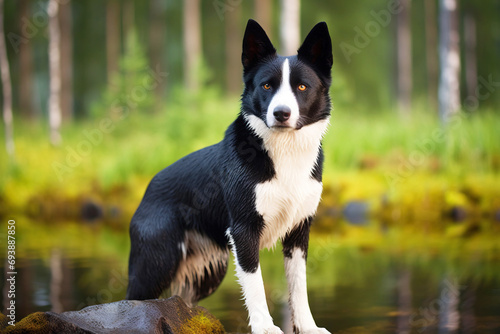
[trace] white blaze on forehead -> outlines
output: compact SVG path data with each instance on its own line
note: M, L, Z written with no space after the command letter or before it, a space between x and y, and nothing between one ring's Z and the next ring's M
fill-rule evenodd
M276 107L281 106L287 106L291 110L291 114L290 118L287 123L290 127L295 127L299 118L299 106L290 83L290 69L289 60L285 59L282 66L282 74L280 87L273 97L269 105L267 110L266 121L268 126L270 127L274 126L277 122L274 116L274 111Z

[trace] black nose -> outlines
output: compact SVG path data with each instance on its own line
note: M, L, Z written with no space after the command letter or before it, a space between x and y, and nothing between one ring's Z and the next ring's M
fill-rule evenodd
M276 120L280 122L285 122L290 118L291 112L290 108L286 106L277 106L274 110L273 114Z

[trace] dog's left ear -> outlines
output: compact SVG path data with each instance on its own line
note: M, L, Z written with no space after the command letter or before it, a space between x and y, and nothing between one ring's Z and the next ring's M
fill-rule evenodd
M310 64L314 68L327 78L331 78L331 69L333 62L331 38L330 37L327 25L325 22L320 22L314 26L305 39L298 51L298 57L300 60Z

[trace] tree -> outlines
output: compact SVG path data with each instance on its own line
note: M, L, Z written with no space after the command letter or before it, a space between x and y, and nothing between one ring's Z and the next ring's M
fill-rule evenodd
M3 117L5 129L5 133L6 149L10 157L14 157L15 149L13 135L13 125L12 102L12 88L9 65L6 48L4 28L4 0L0 0L0 66L3 94Z
M410 0L401 0L401 10L397 16L397 63L398 67L397 84L398 108L400 113L407 115L411 110L412 80L412 72L411 29L410 10L411 4Z
M166 26L164 2L160 0L151 0L149 9L150 13L149 39L150 53L150 63L153 68L164 68L164 56L165 36ZM155 89L155 109L158 110L163 106L163 100L166 83L166 80L157 85Z
M439 0L439 51L440 75L438 93L440 118L443 123L447 123L452 115L458 112L460 107L460 95L459 78L460 64L459 43L458 20L457 14L458 10L456 0Z
M32 43L28 42L29 43L19 43L19 81L18 86L20 115L25 119L33 119L35 115L35 109L33 103L33 98L34 92L33 85L34 81L33 54L33 50ZM20 17L31 17L30 6L30 0L19 0L20 12ZM19 28L20 30L25 23L21 20L19 20Z
M49 55L50 92L48 105L50 132L50 140L53 145L59 145L61 141L60 128L62 116L61 113L60 97L61 89L61 62L60 35L60 31L58 18L59 6L58 0L49 0L48 6L49 24L49 47L48 51Z
M72 69L73 67L72 63L73 57L72 51L73 47L72 42L72 21L71 4L70 0L66 0L68 1L63 3L59 6L58 16L60 32L60 52L61 80L60 103L63 120L68 121L72 120L73 116L73 73Z
M199 88L199 83L197 77L197 72L201 64L201 41L200 18L200 5L199 0L184 0L183 17L183 26L184 58L184 83L187 90L191 92L196 92Z
M266 0L255 0L254 5L255 19L263 28L266 32L270 39L273 40L272 35L271 16L272 18L272 1Z
M148 60L143 47L140 42L136 30L132 27L129 31L125 39L125 50L118 63L118 68L111 78L107 88L103 93L100 100L94 103L91 109L91 114L95 117L102 117L108 114L113 118L121 120L127 117L133 112L147 112L151 110L154 102L153 91L156 85L161 83L165 77L153 78L148 65Z
M226 92L233 94L239 94L241 91L241 47L241 38L242 34L240 30L241 14L241 6L236 6L232 11L226 14L225 18L226 52L225 51L226 58Z
M425 22L426 56L427 78L427 91L429 107L437 111L438 71L437 33L436 20L437 22L436 13L436 4L435 0L425 0Z
M465 63L466 90L468 96L475 96L476 92L477 85L478 79L477 73L476 40L476 24L475 19L472 13L466 13L464 20L464 32L465 54Z
M120 8L118 0L108 0L106 7L106 41L107 71L107 75L108 83L110 83L111 79L118 69L118 65L120 53Z
M300 41L300 0L281 0L280 27L281 49L282 55L287 56L292 55L296 53L298 49Z

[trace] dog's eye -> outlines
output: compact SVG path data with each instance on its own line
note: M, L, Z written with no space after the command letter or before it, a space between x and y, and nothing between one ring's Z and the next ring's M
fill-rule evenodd
M271 85L269 83L265 83L262 87L266 90L270 90L271 89Z
M307 86L303 84L302 84L298 86L298 90L301 91L305 91L307 88Z

